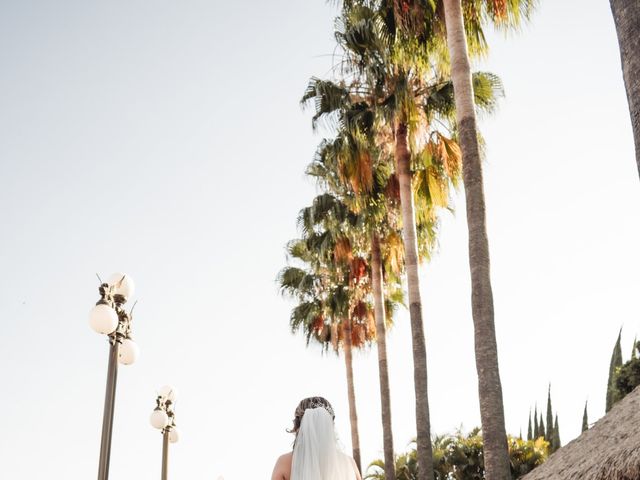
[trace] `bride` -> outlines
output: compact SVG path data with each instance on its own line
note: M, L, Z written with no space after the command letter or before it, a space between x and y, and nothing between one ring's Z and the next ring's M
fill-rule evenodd
M296 409L291 432L296 435L292 451L278 458L272 476L272 480L362 480L353 459L339 450L334 429L334 412L329 402L321 397L310 397L302 400Z

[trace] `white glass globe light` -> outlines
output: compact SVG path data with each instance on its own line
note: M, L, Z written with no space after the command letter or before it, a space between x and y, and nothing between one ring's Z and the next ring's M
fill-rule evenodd
M134 283L132 279L129 275L120 272L116 272L109 276L107 283L111 286L113 286L113 293L121 295L128 299L130 299L133 295L135 287Z
M120 364L127 365L131 365L136 361L139 356L139 347L133 340L129 339L124 339L122 343L119 348L118 355L118 359Z
M166 386L161 387L158 392L160 396L161 396L169 400L174 403L175 403L175 401L177 396L177 392L175 388L169 385L164 385Z
M166 427L169 423L169 419L166 413L162 410L154 410L150 417L150 422L153 427L160 430Z
M171 443L175 443L178 442L179 438L179 432L177 428L176 427L172 427L169 432L169 440Z
M91 309L89 316L89 322L92 329L98 333L105 334L110 334L115 331L118 326L118 316L115 310L107 304L99 304Z

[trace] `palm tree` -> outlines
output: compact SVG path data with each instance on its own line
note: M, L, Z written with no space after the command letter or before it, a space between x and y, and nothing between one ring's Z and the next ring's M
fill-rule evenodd
M317 107L315 120L319 121L322 115L336 113L340 131L334 141L324 141L317 152L316 159L307 170L308 174L317 178L322 188L340 196L361 219L363 239L359 251L370 252L371 275L370 279L376 323L384 448L386 462L385 473L389 478L395 478L393 458L393 441L391 429L390 394L386 349L386 324L390 317L390 306L403 302L400 279L404 269L404 250L400 236L401 226L398 213L399 199L396 176L389 167L390 163L372 143L373 116L370 108L362 102L350 103L351 95L345 93L345 87L316 79L312 79L305 96L309 100L313 98ZM426 258L433 247L435 235L435 216L422 214L418 226L418 237L421 255ZM303 216L306 229L310 231L332 206L330 194L326 194ZM324 109L329 105L339 104L344 101L337 110L328 112ZM345 217L340 213L333 217Z
M334 349L341 339L345 355L349 391L354 457L360 469L357 428L351 354L352 345L358 347L375 339L383 345L379 349L386 355L384 337L387 325L391 324L396 307L404 301L398 269L399 264L397 246L390 242L386 246L382 260L386 268L386 285L382 300L382 317L385 323L379 324L380 313L375 314L371 307L372 285L372 273L367 259L370 249L366 233L369 228L368 222L375 213L376 208L367 208L357 213L361 199L352 195L334 165L338 148L344 148L344 132L332 142L323 140L313 163L308 167L308 174L316 178L326 190L331 190L342 195L350 206L331 193L324 193L316 197L311 206L301 210L298 221L305 235L304 239L293 243L295 248L289 248L289 256L313 266L315 275L331 273L330 279L320 283L324 285L341 285L339 291L346 295L348 307L337 309L332 306L336 304L332 295L331 309L323 309L322 320L331 319L337 326L338 336L332 334ZM309 291L308 285L314 285L295 267L289 267L280 274L280 283L285 292L298 297L303 305L309 303L309 295L314 296L311 304L318 305L318 297L324 297L317 290ZM302 308L302 315L318 329L320 323L316 315L309 317L308 308ZM377 172L374 190L380 191L379 181L385 182L384 174ZM297 314L298 308L292 313L292 325L304 325ZM353 176L347 183L360 192L358 180ZM382 287L373 286L373 290L383 291ZM389 417L387 426L390 432L391 426ZM320 340L329 341L320 336ZM383 375L388 375L386 368Z
M459 172L460 152L455 142L443 135L433 125L438 118L450 124L454 113L453 88L450 81L431 74L433 66L429 61L430 51L404 38L395 38L395 27L388 7L375 7L375 2L347 2L339 20L336 35L345 53L342 67L349 74L350 82L335 83L312 78L302 103L313 101L316 109L312 124L333 120L341 127L346 127L350 135L339 140L337 151L342 153L344 145L358 144L358 134L364 131L367 138L374 137L380 158L389 163L394 171L393 178L401 199L405 259L408 278L416 392L417 442L422 480L432 476L430 431L428 407L426 356L417 271L418 259L427 257L430 248L421 247L420 237L433 239L434 207L449 207L449 184L454 183ZM362 155L362 149L347 149L349 154L343 155L335 168L340 177L348 178L358 199L358 189L368 192L375 175L371 175L371 155ZM479 103L490 110L500 89L498 78L488 74L479 74L473 78ZM393 452L390 429L385 427L383 373L386 368L386 358L382 356L379 360L383 406L383 430L385 434L385 465L387 478L393 478ZM376 237L379 220L371 231L372 264L376 264L375 246L380 242ZM423 227L416 228L416 219L422 220ZM414 209L414 202L419 202L418 209Z
M362 274L358 267L362 261L352 256L348 239L344 237L336 238L331 231L311 232L304 238L289 242L288 251L290 259L297 261L304 267L292 266L285 267L279 274L278 280L282 292L298 300L297 306L292 310L290 322L293 333L302 328L308 342L313 339L322 345L324 349L333 348L337 354L341 345L344 352L346 373L353 456L359 469L361 465L357 411L356 407L352 349L361 347L375 336L375 329L370 319L370 310L365 303L358 299Z
M370 245L363 248L371 252L371 280L376 334L384 456L388 461L386 471L388 478L395 478L390 392L386 340L386 328L390 319L387 314L388 306L394 304L386 301L383 274L383 264L380 245L380 232L385 215L380 208L385 206L384 193L390 177L381 171L376 172L373 160L371 137L373 127L371 111L366 103L353 100L353 93L348 87L314 78L310 82L302 101L303 105L314 100L316 111L313 121L314 127L323 119L332 117L342 127L333 141L324 140L321 144L314 160L307 170L308 174L316 178L324 189L335 192L350 203L352 209L360 212L364 228L369 231ZM307 223L307 228L322 219L328 208L313 211L314 221ZM390 274L397 272L397 268L389 268ZM329 207L328 202L323 202L324 207ZM388 283L394 281L388 276Z
M395 41L395 31L388 15L365 2L358 5L354 4L343 13L343 29L337 36L347 54L348 61L363 79L363 84L372 100L373 107L392 138L395 138L393 155L399 188L405 263L408 289L409 310L412 335L418 455L421 480L433 479L427 377L426 348L423 325L418 273L418 252L409 146L409 123L417 127L419 123L414 91L424 73L416 65L425 66L424 58L417 62L415 52L402 51L402 44ZM385 467L389 469L393 462L392 458L385 458Z
M462 152L463 174L469 235L469 256L472 292L472 312L475 335L475 351L479 390L481 420L483 433L486 475L487 480L502 480L510 478L507 439L504 422L504 409L499 369L494 317L493 297L490 276L490 268L482 169L474 104L472 81L467 43L469 39L481 39L481 21L489 19L499 26L516 25L520 17L529 13L533 5L533 0L470 0L464 1L467 17L463 16L462 0L442 0L446 27L446 35L451 64L451 76L454 88L459 141ZM465 23L476 29L465 32ZM469 18L478 20L474 24Z
M400 262L394 261L399 253L389 243L383 258L380 246L380 233L385 225L383 216L380 216L380 207L384 207L381 185L388 181L382 174L374 175L370 172L374 168L361 165L354 168L345 168L344 164L336 166L336 161L340 163L344 162L345 153L354 152L353 143L346 140L347 133L343 132L332 142L323 142L314 161L307 170L308 174L314 177L326 188L336 193L341 193L341 197L350 203L352 209L359 210L361 242L358 250L370 258L370 283L373 300L381 398L381 412L385 455L393 457L393 442L391 424L391 405L386 348L386 335L387 323L391 321L390 313L396 303L402 303L402 296L398 270ZM334 210L334 196L325 193L322 201L314 202L315 208L303 216L306 227L309 231L325 219L328 213ZM361 198L366 195L370 198L377 198L378 202L366 202ZM334 213L333 218L344 218L346 214ZM385 283L383 268L384 263L388 264ZM362 191L362 184L368 185L366 194ZM387 473L394 479L395 474L392 470ZM386 282L388 295L384 295ZM369 177L363 182L362 175ZM361 163L365 156L359 155ZM375 217L380 218L379 222L374 221ZM352 172L345 176L345 171ZM366 241L371 238L371 244Z
M640 175L640 3L636 0L609 0L614 19L619 43L623 75L629 107L635 144L636 161L639 175Z
M453 112L445 92L451 91L451 83L439 73L432 59L438 55L435 47L424 40L429 34L425 28L420 32L421 36L405 35L397 28L399 18L396 14L399 2L362 1L346 3L340 23L341 29L336 35L345 53L346 62L361 81L355 88L357 96L368 98L371 105L388 137L393 138L393 155L399 187L412 339L416 404L417 448L420 480L433 478L427 376L426 350L418 272L419 254L416 219L421 213L415 209L415 164L423 163L428 173L422 183L427 193L423 211L432 214L434 207L448 207L448 185L455 182L456 171L455 165L460 153L455 142L449 141L434 128L435 119L450 120ZM500 87L491 76L494 88ZM487 106L492 106L493 95ZM385 459L385 466L392 462ZM489 88L492 95L496 89Z

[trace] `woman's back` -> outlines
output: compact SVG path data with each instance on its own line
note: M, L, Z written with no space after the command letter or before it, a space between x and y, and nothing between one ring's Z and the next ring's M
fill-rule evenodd
M272 476L272 480L296 480L291 477L292 466L293 452L289 452L279 457L274 468ZM342 452L341 454L344 458L345 464L349 465L353 472L353 479L357 480L361 480L361 477L358 471L355 463L352 458Z

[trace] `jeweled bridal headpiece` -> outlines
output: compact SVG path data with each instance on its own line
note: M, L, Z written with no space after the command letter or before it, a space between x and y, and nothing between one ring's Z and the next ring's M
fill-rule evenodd
M317 401L313 401L309 406L308 409L321 408L323 408L330 414L332 418L336 418L333 410L331 406L330 405L326 405Z

